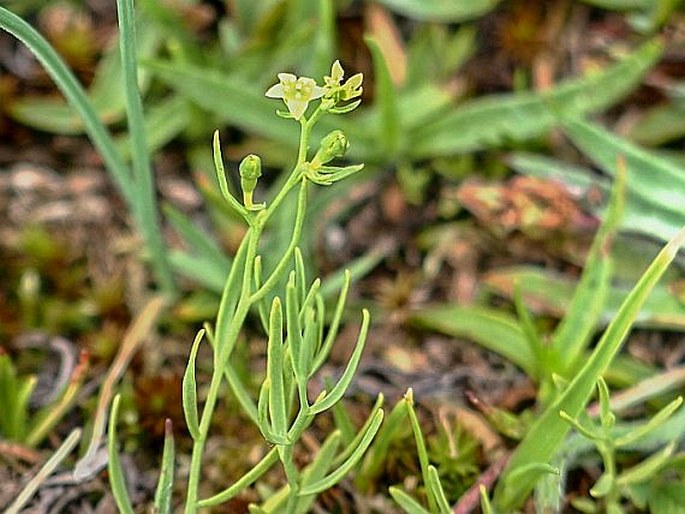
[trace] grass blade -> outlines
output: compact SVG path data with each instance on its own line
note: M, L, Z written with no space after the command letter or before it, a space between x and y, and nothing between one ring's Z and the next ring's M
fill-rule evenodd
M391 486L389 489L389 493L398 505L408 514L431 514L426 510L415 499L405 492L397 487Z
M171 498L173 490L175 447L172 424L171 419L166 419L165 424L165 435L160 474L154 500L155 510L155 514L171 514Z
M685 224L685 211L682 207L685 203L685 172L676 164L613 134L600 126L577 119L564 119L563 129L575 145L607 173L614 177L616 160L619 155L623 157L630 172L627 180L628 196L626 200L630 207L622 221L622 228L638 232L667 241ZM636 212L641 214L640 218L635 217Z
M31 498L45 480L77 445L80 439L81 433L81 429L74 429L55 452L41 468L37 474L26 485L9 507L5 510L5 514L19 514L22 510L24 506Z
M133 178L121 155L117 152L110 134L98 117L83 88L61 58L50 45L46 39L21 18L4 8L0 6L0 27L7 31L23 42L42 64L57 86L71 104L83 118L86 132L102 156L107 167L129 205L132 205L135 195Z
M176 295L176 287L167 256L161 230L152 170L147 147L142 102L138 86L138 62L133 0L117 0L117 7L120 35L119 41L123 70L129 140L131 144L133 179L135 185L133 207L140 230L149 248L153 263L153 272L162 290L170 296Z
M400 132L400 120L399 116L397 96L383 52L377 42L371 37L366 37L365 41L372 54L373 60L376 87L375 96L379 104L379 115L378 140L382 149L384 154L389 156L397 154Z
M518 366L529 376L535 376L535 358L516 319L497 310L480 307L463 307L448 305L439 305L417 311L411 318L411 322L416 325L456 337L465 337L474 341L482 346L503 356Z
M229 500L234 497L257 480L273 466L278 460L278 448L273 447L252 469L227 489L209 498L198 501L197 506L203 508L213 507Z
M135 514L127 491L126 484L120 460L117 446L116 429L120 399L120 395L116 395L113 400L109 423L108 436L108 467L109 479L116 505L120 513L125 514Z
M622 342L629 331L646 298L663 274L685 241L685 226L658 254L621 306L615 318L607 328L592 354L565 390L542 414L536 421L513 455L496 491L495 504L501 510L509 512L522 503L535 485L535 481L532 477L516 472L531 466L549 462L569 431L569 427L559 416L559 412L563 410L571 417L576 417L587 402L597 380L607 368L621 347ZM518 477L515 483L512 477L514 473Z

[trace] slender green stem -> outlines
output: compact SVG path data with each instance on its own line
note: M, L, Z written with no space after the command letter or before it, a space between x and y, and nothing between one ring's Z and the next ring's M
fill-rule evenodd
M299 193L295 224L290 242L288 247L271 274L268 278L252 296L250 301L256 302L264 298L280 279L284 271L290 263L290 261L299 241L304 222L306 209L307 187L307 181L302 179Z
M241 294L234 314L225 334L223 334L223 325L219 326L215 339L215 350L218 354L204 406L199 428L199 437L194 441L190 468L185 510L185 514L191 514L197 512L198 489L201 472L202 457L222 380L224 365L228 360L238 338L239 332L249 311L251 305L250 294L253 266L246 264L243 275ZM250 231L249 235L246 259L246 263L250 263L254 261L261 232L261 226L255 222Z

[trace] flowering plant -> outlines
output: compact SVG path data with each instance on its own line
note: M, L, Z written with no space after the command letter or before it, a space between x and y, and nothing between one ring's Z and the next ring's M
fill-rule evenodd
M283 99L289 111L277 113L300 123L300 142L297 161L281 189L270 202L254 203L254 196L262 171L259 156L249 154L239 165L242 203L230 193L223 163L218 132L213 136L214 161L222 197L244 221L248 229L236 255L224 289L215 323L200 330L192 346L183 382L183 404L186 422L193 441L185 508L187 514L224 503L252 484L279 460L285 472L287 486L254 512L307 512L317 493L330 488L343 478L360 459L371 443L383 419L381 395L364 426L346 447L340 451L342 435L336 430L328 436L309 466L300 470L294 459L294 447L317 415L329 409L342 399L352 380L365 345L370 319L368 311L364 310L356 346L338 382L322 391L312 401L308 393L311 378L325 362L337 336L350 283L350 273L346 277L327 331L325 303L320 293L320 279L308 281L298 243L305 218L309 184L330 185L361 170L363 165L331 166L331 162L343 156L350 145L343 131L334 130L321 140L319 148L312 158L307 157L312 126L324 113L342 114L352 110L360 104L362 74L355 75L343 83L344 70L337 60L321 87L311 78L279 73L279 82L266 92L267 97ZM202 460L220 388L225 382L247 416L258 427L270 449L255 467L225 490L207 498L199 499ZM261 317L267 336L265 375L256 403L233 368L231 358L245 320L252 311ZM298 189L297 209L289 245L272 270L266 274L262 267L260 240L265 228L292 189ZM211 344L214 357L212 377L200 412L195 374L195 362L199 346L206 336ZM120 509L127 511L130 504L122 481L114 444L118 401L114 401L110 426L110 471L113 489ZM306 115L310 102L320 100L310 117ZM288 278L284 290L276 291L286 274Z

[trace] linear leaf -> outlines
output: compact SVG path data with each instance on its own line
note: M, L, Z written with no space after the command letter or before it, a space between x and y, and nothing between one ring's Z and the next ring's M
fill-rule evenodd
M341 399L352 381L358 365L366 342L370 320L370 314L365 308L362 312L362 323L355 348L343 374L335 386L320 399L313 404L310 409L310 414L317 414L326 410Z
M331 488L341 480L356 464L362 457L367 448L368 448L379 429L383 419L383 411L379 410L375 415L359 445L346 461L342 464L336 470L320 480L307 485L301 489L300 495L304 495L315 494Z
M120 395L118 393L113 399L109 423L108 438L108 470L110 483L115 502L120 513L125 514L133 514L134 512L130 498L127 489L122 466L120 460L117 446L116 429L117 424L120 399Z
M162 458L162 462L158 484L156 489L154 502L155 506L155 514L170 514L172 505L171 500L173 489L174 470L175 446L171 419L165 420L165 434Z
M408 514L430 514L429 511L422 507L417 501L404 491L392 485L389 489L389 493L398 505Z
M195 373L196 358L199 346L205 334L205 330L201 329L196 336L192 345L190 354L183 378L182 383L182 402L186 423L192 438L196 441L200 436L198 416L197 393L197 387Z
M617 156L621 156L625 159L628 172L627 186L628 190L627 205L631 206L622 222L622 229L641 233L667 241L685 224L685 179L685 171L674 163L613 134L600 126L577 119L563 119L564 131L578 148L610 175L615 174ZM638 210L643 215L636 219L634 211Z

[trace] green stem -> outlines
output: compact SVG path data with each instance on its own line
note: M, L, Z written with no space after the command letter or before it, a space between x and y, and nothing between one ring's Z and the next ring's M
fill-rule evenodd
M207 396L203 409L199 429L199 437L194 441L190 467L185 509L185 514L193 514L197 511L198 489L201 473L202 457L222 380L224 365L228 360L238 338L239 333L251 306L250 295L250 290L254 266L250 265L255 259L262 226L258 223L254 223L250 230L241 293L235 312L227 329L226 334L222 334L222 325L215 336L215 347L214 351L218 353L215 363Z
M219 309L215 339L215 359L213 373L201 416L198 438L194 441L190 466L185 509L185 514L196 514L198 506L198 491L203 453L215 407L217 402L224 369L229 360L238 338L240 331L252 305L262 299L276 284L286 267L299 241L306 211L307 181L301 177L301 166L307 158L308 143L312 127L321 114L318 108L309 120L301 120L300 144L297 162L285 184L266 210L260 211L247 218L250 228L246 236L248 238L240 297L230 320L224 321L225 317L232 314L228 311L232 308L227 305L229 294L225 291ZM299 181L300 187L295 225L289 246L270 276L255 293L251 294L255 260L257 255L259 240L266 223L289 192ZM291 489L287 512L293 513L297 504L297 492L300 486L299 472L292 458L292 445L278 446L279 456L283 464ZM293 427L300 431L311 419L307 414L308 407L305 403L301 408Z
M307 181L302 179L298 199L298 205L296 215L295 224L290 242L288 247L271 274L268 278L252 296L250 301L255 302L259 301L266 296L279 280L290 261L299 241L304 222L306 209L307 187Z

